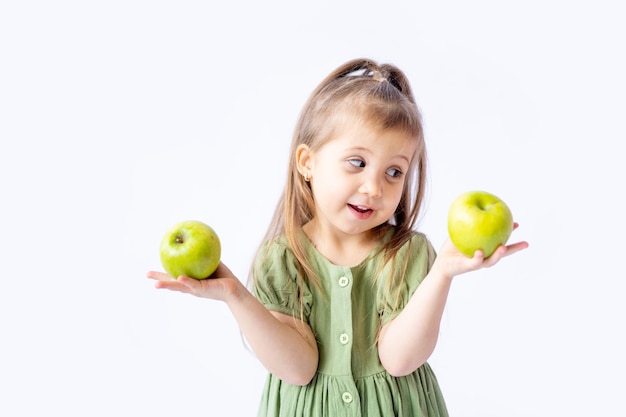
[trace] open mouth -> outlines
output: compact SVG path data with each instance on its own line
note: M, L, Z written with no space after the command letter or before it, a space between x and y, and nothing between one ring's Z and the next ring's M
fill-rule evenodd
M348 206L352 212L356 214L357 216L358 217L363 219L369 217L373 211L373 210L367 207L358 205L348 204Z

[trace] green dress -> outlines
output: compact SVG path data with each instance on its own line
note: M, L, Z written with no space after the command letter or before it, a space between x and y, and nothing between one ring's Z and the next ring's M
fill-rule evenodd
M255 262L255 273L258 278L253 293L268 309L299 317L303 305L304 320L309 324L318 343L319 361L317 373L307 386L290 385L269 373L262 395L258 417L346 417L351 416L374 417L447 417L448 413L437 380L427 362L410 375L394 378L384 369L379 359L376 338L381 325L393 318L404 306L430 268L436 255L431 244L423 234L416 232L400 250L398 260L409 256L408 271L403 281L399 307L394 314L390 312L393 302L384 289L384 276L374 284L373 278L384 258L376 249L356 267L335 266L316 250L310 241L306 239L308 256L321 281L321 292L312 284L304 286L302 300L295 278L298 273L295 258L284 236L266 243L266 256L259 256Z

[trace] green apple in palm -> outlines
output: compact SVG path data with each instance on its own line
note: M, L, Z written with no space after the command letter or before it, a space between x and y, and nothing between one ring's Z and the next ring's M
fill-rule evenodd
M188 220L177 223L166 231L160 245L160 256L163 267L168 274L175 278L181 275L197 279L206 279L216 271L221 255L221 246L219 238L214 229L202 222L195 220Z
M511 211L507 204L498 197L485 191L468 191L457 197L450 207L448 214L448 230L451 241L460 252L469 257L473 256L476 250L482 250L484 258L491 256L496 249L507 242L513 230L513 219Z

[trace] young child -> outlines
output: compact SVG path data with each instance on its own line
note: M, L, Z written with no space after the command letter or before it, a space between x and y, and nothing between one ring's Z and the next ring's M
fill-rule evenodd
M341 65L316 88L303 109L293 137L288 178L272 222L252 268L251 292L221 263L212 279L199 281L152 271L147 276L158 281L154 286L226 302L248 343L269 374L261 400L259 416L297 416L432 417L449 415L435 376L427 362L436 345L441 319L453 276L493 265L503 258L529 246L525 241L503 246L485 260L480 250L471 259L459 253L448 239L437 254L426 236L415 229L424 194L427 163L421 117L408 81L400 68L360 58Z

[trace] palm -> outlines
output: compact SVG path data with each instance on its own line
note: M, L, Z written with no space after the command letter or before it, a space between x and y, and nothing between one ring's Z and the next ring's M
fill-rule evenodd
M151 271L147 274L148 278L156 280L155 287L161 289L166 289L179 292L191 294L200 297L225 301L243 288L242 284L226 266L220 262L216 271L209 279L198 280L187 277L180 277L177 279L163 272Z
M504 257L508 256L528 247L528 242L519 242L497 248L495 252L488 258L483 258L482 251L478 251L470 258L459 252L448 238L438 253L435 263L437 268L440 268L445 275L450 277L458 275L483 268L491 267L497 263ZM513 226L517 228L517 223Z

